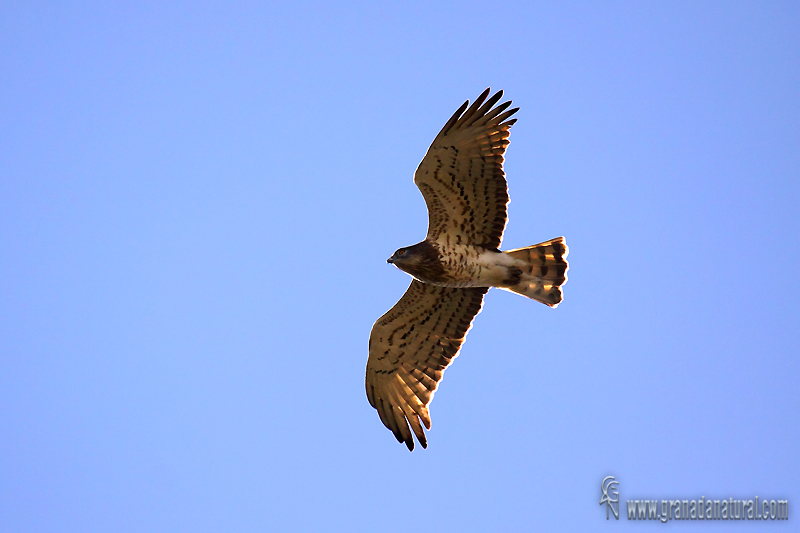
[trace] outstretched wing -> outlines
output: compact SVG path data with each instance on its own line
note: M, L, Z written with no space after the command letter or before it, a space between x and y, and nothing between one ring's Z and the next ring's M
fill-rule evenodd
M465 102L448 121L435 139L416 171L414 181L424 196L429 214L428 240L441 240L448 244L467 244L499 249L507 218L506 208L508 201L507 185L503 169L504 154L508 144L509 130L517 119L508 120L519 108L504 111L511 105L510 100L493 108L503 95L501 90L484 103L490 91L488 87L468 110L469 101Z
M446 368L457 355L474 318L481 309L483 296L489 288L453 288L436 286L413 280L403 297L375 323L370 334L368 359L366 373L366 391L370 404L376 408L384 425L391 430L399 442L404 442L411 451L415 447L409 424L423 448L428 445L421 423L429 430L431 425L428 407Z

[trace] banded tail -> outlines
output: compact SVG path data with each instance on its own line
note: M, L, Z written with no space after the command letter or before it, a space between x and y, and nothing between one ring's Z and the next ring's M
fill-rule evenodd
M516 265L509 267L509 275L508 284L500 287L538 301L552 307L556 307L562 300L562 292L561 287L567 280L568 264L566 260L568 253L568 248L563 237L559 237L548 241L528 247L502 252L518 261Z

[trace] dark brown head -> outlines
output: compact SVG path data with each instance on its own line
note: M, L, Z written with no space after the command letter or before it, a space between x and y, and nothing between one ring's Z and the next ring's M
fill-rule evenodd
M433 282L443 281L444 269L441 263L439 253L435 246L426 241L423 241L412 246L398 249L387 261L403 271L422 281Z

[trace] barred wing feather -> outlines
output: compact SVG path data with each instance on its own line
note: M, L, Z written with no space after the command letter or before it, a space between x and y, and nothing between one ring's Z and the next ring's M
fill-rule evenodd
M429 430L431 426L429 406L446 368L457 355L475 316L480 312L483 297L489 288L453 288L434 286L413 280L403 297L374 324L370 335L368 360L366 374L366 390L370 404L376 409L384 425L391 430L399 442L404 442L411 451L414 447L412 432L423 447L428 447L422 424Z
M486 89L469 109L467 100L448 121L435 139L416 171L414 180L425 198L429 215L428 240L443 241L448 244L465 244L499 248L507 218L508 194L503 165L510 129L517 119L508 120L518 109L505 110L511 105L509 101L494 107L503 95L501 90L486 101L490 89Z

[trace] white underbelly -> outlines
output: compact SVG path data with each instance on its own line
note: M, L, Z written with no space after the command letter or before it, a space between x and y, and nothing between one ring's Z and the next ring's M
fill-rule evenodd
M509 279L509 267L517 266L517 260L501 252L489 251L481 248L466 246L457 246L448 254L447 271L452 280L447 282L446 286L457 287L482 287L501 286L505 285L504 281Z

